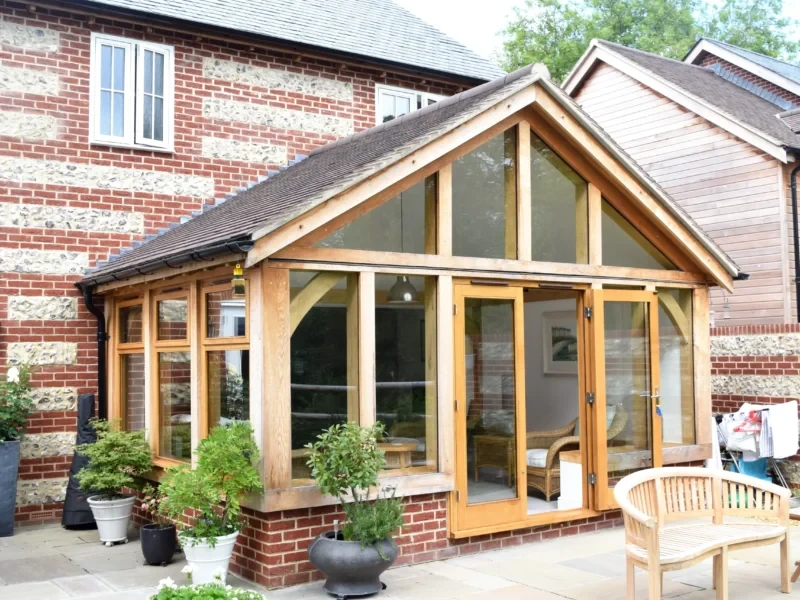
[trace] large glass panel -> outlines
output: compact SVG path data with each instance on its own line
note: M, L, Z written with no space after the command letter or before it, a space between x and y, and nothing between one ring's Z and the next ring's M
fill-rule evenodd
M158 356L159 386L159 456L181 461L189 461L191 457L191 426L193 419L191 408L191 361L189 352L160 352Z
M290 275L291 296L290 305L291 340L290 345L292 478L297 483L304 483L311 477L307 464L308 452L303 446L315 441L318 433L334 424L358 420L358 287L356 274L304 271L292 271Z
M649 323L649 305L644 302L608 301L604 303L605 351L605 373L607 416L608 484L611 488L623 477L631 472L652 466L652 425L650 401L651 379Z
M692 322L692 289L671 289L659 291L659 354L661 393L660 405L662 410L663 440L663 447L694 444L696 428L695 415L693 345Z
M100 84L102 89L111 89L112 85L112 65L113 47L106 45L101 45L100 54Z
M220 291L206 293L206 334L207 338L244 336L246 332L246 301L242 298L234 298L232 288Z
M143 339L142 305L133 305L131 306L123 307L119 309L120 331L119 343L141 343Z
M474 504L516 498L516 416L514 328L514 300L508 299L465 298L465 355L467 422L466 428L468 476L467 504Z
M531 200L532 242L532 260L540 261L586 264L588 260L588 222L587 183L537 136L531 132Z
M430 176L333 233L316 245L320 247L341 248L359 250L435 254L436 176Z
M124 126L124 116L125 112L124 107L124 94L120 92L115 92L113 95L113 107L112 111L113 115L113 136L122 137L125 135Z
M606 201L602 200L601 234L602 238L602 260L604 265L612 266L653 269L676 269L675 265L634 227L631 223Z
M175 340L183 340L187 339L187 299L170 299L157 301L158 326L157 337L158 341Z
M375 327L376 419L386 425L387 437L380 446L385 453L388 469L407 469L413 467L435 470L437 466L437 431L435 278L377 275L376 280L376 300Z
M125 91L125 56L126 50L123 48L115 47L114 50L113 66L114 74L113 89L119 91Z
M112 116L111 111L112 93L109 91L100 91L100 106L99 129L101 135L111 135L111 128Z
M208 423L210 428L220 425L224 425L234 421L245 421L249 419L249 350L222 350L206 352L207 362L206 366L208 390Z
M452 168L452 250L455 256L494 258L516 258L516 128L512 128L490 140L453 163Z
M146 428L145 417L145 387L144 356L143 352L134 354L124 354L120 356L120 398L124 416L125 427L127 431L138 431Z

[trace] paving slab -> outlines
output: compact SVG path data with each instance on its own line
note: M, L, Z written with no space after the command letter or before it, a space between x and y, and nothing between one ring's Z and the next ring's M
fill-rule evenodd
M82 575L80 576L53 579L53 583L66 592L70 596L82 596L105 593L107 594L113 590L94 575Z
M57 578L82 575L86 572L65 556L57 555L53 556L35 557L4 561L0 561L0 578L8 585L12 585L33 582L39 582L51 580Z

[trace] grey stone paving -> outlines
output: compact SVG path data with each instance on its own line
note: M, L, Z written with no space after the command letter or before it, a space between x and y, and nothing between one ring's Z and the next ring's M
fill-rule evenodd
M625 596L624 539L622 530L616 529L553 540L431 563L392 569L382 577L389 588L378 597L388 600L445 599L496 600L622 600ZM138 540L134 534L128 544L106 548L99 543L96 532L68 532L57 526L18 528L14 537L0 539L0 600L145 600L153 593L159 580L168 576L179 583L186 581L180 572L185 563L179 559L167 568L144 566ZM729 564L730 600L755 600L800 597L800 584L787 596L779 592L779 553L776 545L733 553ZM708 561L686 570L665 574L664 598L679 598L687 600L711 600L716 597L711 582L712 564ZM230 576L228 583L260 591L267 600L321 600L329 598L322 590L320 582L269 592ZM637 599L647 598L646 573L637 574ZM800 527L792 526L792 547L800 549Z

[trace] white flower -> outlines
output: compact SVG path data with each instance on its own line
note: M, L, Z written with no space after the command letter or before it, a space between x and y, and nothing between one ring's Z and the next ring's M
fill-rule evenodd
M217 569L214 573L212 577L216 580L221 582L223 578L223 572L221 569Z
M20 380L19 376L20 370L16 367L10 367L7 372L7 382L9 383L18 384Z
M177 589L177 586L170 576L158 582L157 590L159 591L165 588L173 589Z
M186 574L190 574L193 572L193 568L191 565L187 564L181 571L181 573Z

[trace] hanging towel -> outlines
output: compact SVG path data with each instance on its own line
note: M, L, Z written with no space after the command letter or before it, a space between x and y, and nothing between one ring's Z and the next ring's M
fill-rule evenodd
M772 436L772 429L770 425L770 410L766 409L761 411L762 425L761 435L759 443L760 456L763 458L772 457L774 452Z
M770 414L769 419L773 449L773 454L774 458L786 458L795 455L798 450L798 415L797 401L791 401L784 404L772 406L768 409Z

